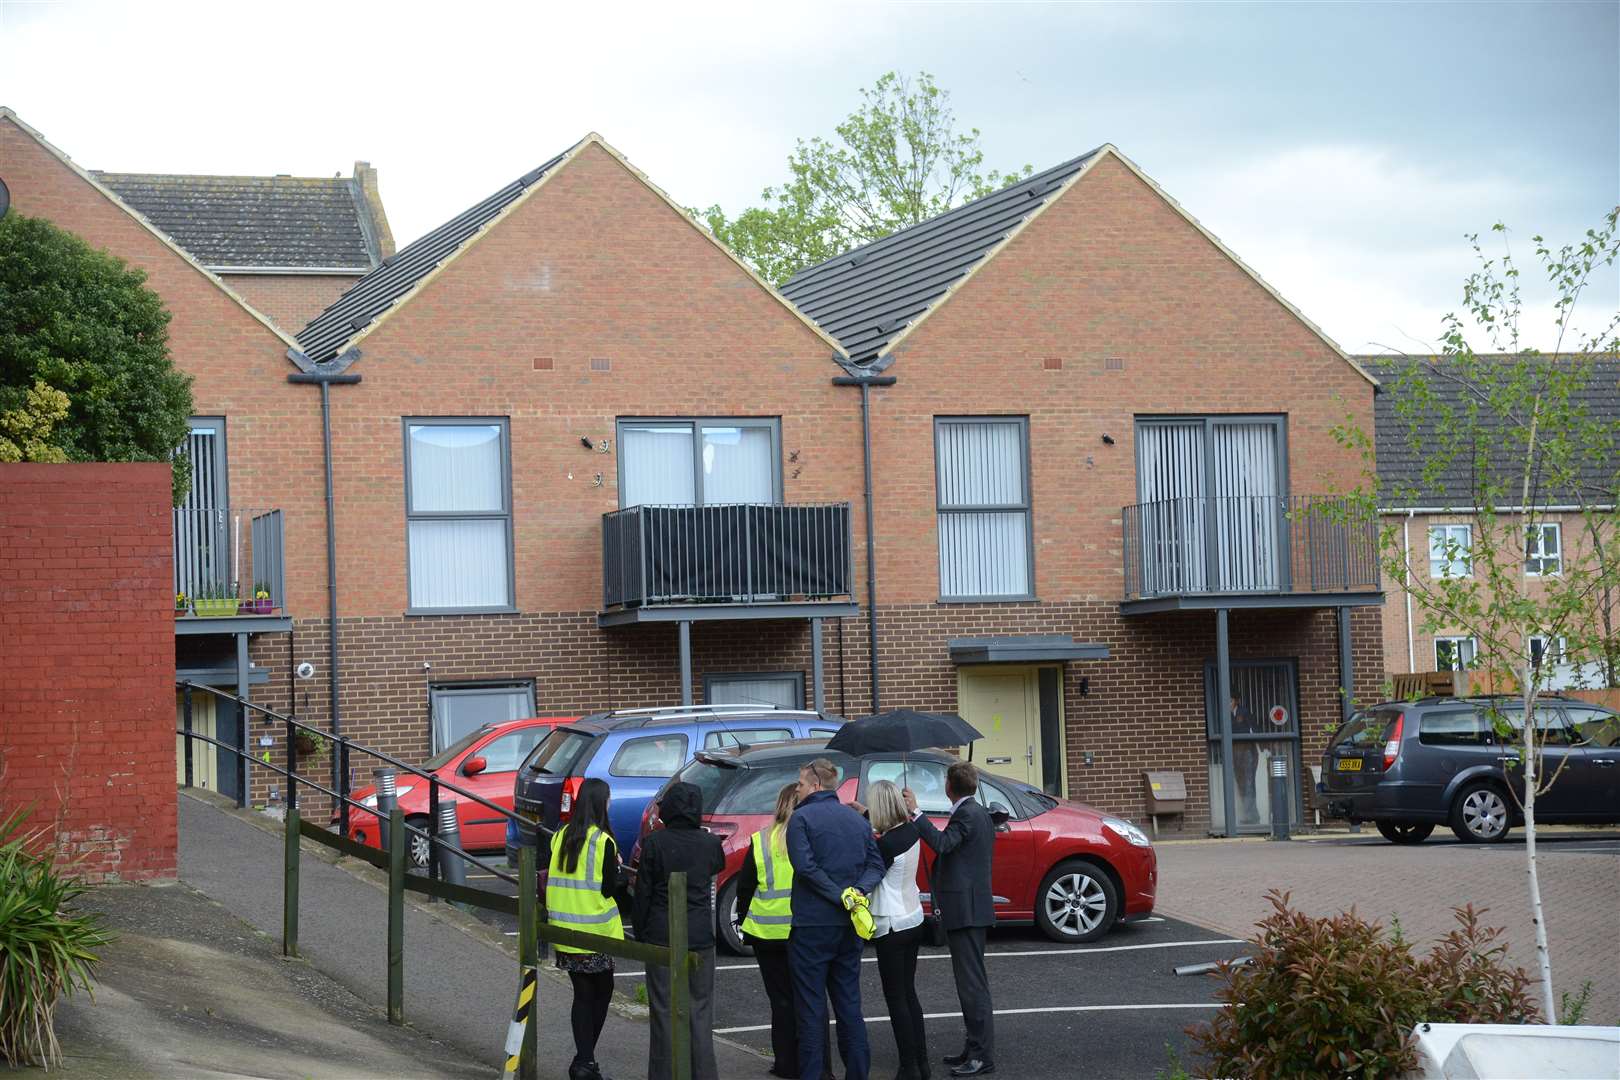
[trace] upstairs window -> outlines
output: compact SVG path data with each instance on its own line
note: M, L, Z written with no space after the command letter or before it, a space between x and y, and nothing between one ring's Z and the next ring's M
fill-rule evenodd
M666 420L623 420L618 424L620 506L657 505L775 504L780 498L780 442L778 421L771 419Z
M1463 578L1471 576L1471 525L1432 525L1428 530L1430 570L1430 578Z
M1016 418L937 418L935 423L938 532L941 599L946 600L1015 600L1033 597L1033 556L1028 467L1028 419Z
M1531 635L1528 639L1527 653L1532 667L1538 669L1544 666L1556 667L1564 662L1565 641L1563 637L1551 637L1543 635Z
M1561 526L1556 523L1542 523L1527 530L1525 572L1531 576L1557 575L1562 571L1561 552Z
M513 609L509 427L505 419L407 419L406 424L406 503L408 543L409 608L413 613L503 611Z
M1453 671L1472 669L1476 653L1476 641L1471 637L1437 637L1434 642L1436 671Z

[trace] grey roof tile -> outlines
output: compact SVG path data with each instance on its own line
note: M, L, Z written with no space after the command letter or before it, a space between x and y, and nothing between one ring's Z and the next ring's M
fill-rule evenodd
M374 266L381 257L361 224L361 198L352 178L263 177L155 174L96 171L91 174L207 267L298 267L355 268L358 272Z
M1012 185L795 274L781 289L784 296L842 344L852 362L865 367L880 360L892 341L909 325L921 317L990 251L1042 205L1099 152L1099 148Z
M296 336L308 359L319 364L330 361L342 353L349 340L375 320L442 262L454 255L468 240L576 149L571 147L395 253L350 288Z

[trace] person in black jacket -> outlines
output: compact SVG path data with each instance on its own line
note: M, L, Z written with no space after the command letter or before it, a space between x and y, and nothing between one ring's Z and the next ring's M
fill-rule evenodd
M946 795L953 800L947 827L940 831L917 808L916 798L909 788L903 794L922 841L937 853L932 882L932 901L945 929L966 1033L963 1052L945 1058L953 1076L976 1076L994 1072L993 1010L984 959L986 930L995 923L991 876L995 833L987 809L973 798L978 788L977 770L970 762L958 761L946 771Z
M672 785L657 804L663 826L642 839L634 895L632 920L639 940L660 945L668 945L669 875L680 870L687 874L688 945L699 962L691 977L690 1035L693 1080L719 1080L713 1044L713 996L715 961L714 917L711 897L714 878L724 869L725 858L720 838L701 828L702 794L695 785L683 781ZM651 1021L648 1080L667 1080L672 1074L670 1051L670 970L657 965L646 965L646 982Z

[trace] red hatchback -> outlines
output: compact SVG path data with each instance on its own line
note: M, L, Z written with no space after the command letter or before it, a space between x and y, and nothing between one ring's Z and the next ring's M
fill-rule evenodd
M999 925L1035 923L1053 941L1073 944L1097 940L1119 922L1150 917L1156 897L1156 857L1149 838L1137 826L1073 801L1057 799L1023 782L983 773L977 798L990 809L997 828L992 887ZM704 825L724 841L727 866L718 883L719 934L731 950L746 952L737 927L735 876L743 864L751 835L769 824L779 789L796 779L800 766L823 755L841 769L840 799L864 801L869 785L884 778L913 789L923 810L942 828L950 810L944 787L946 768L958 758L940 751L871 754L858 759L824 749L824 740L797 741L700 753L669 782L693 782L703 791ZM928 868L934 858L925 845L918 879L926 897ZM642 832L659 827L654 799L643 819Z
M513 806L515 771L533 748L556 726L574 721L578 717L540 717L484 725L422 763L421 769L510 811ZM503 851L506 841L506 819L479 803L440 786L440 800L455 798L464 851ZM408 824L427 831L429 825L430 785L420 777L406 773L397 779L398 802ZM350 832L353 840L379 847L376 815L351 807ZM430 845L426 839L413 834L409 861L418 868L426 868ZM369 809L376 806L375 786L370 785L353 790L350 797Z

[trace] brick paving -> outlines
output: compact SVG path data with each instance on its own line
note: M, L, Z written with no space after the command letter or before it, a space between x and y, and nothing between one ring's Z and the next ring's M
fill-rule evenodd
M1489 911L1484 922L1506 928L1510 958L1531 971L1534 958L1522 843L1487 846L1458 844L1439 834L1417 847L1395 847L1373 837L1274 843L1261 840L1213 840L1167 843L1158 846L1161 876L1158 911L1243 938L1271 909L1263 897L1271 887L1289 890L1295 907L1315 915L1329 915L1353 907L1362 915L1386 923L1396 915L1408 940L1421 949L1455 925L1450 909L1468 903ZM1589 979L1593 990L1586 1023L1620 1023L1620 962L1615 930L1620 924L1620 844L1606 831L1603 843L1567 833L1537 845L1556 992L1575 991Z

